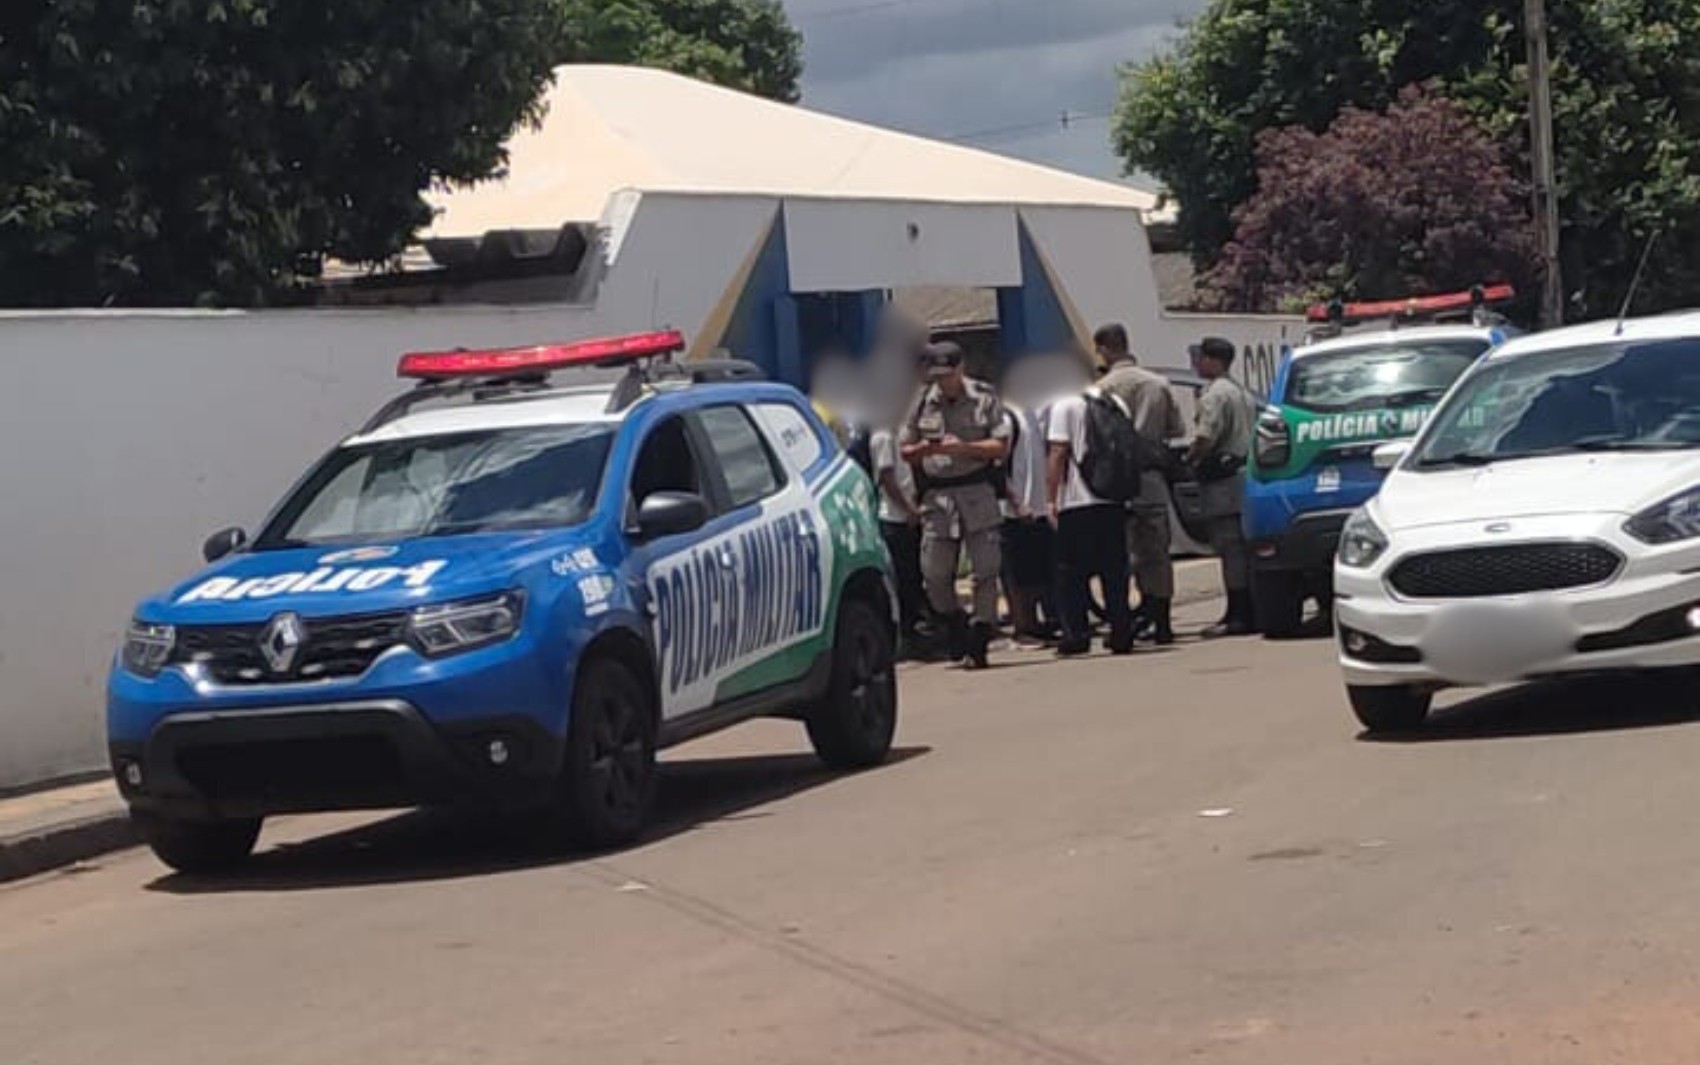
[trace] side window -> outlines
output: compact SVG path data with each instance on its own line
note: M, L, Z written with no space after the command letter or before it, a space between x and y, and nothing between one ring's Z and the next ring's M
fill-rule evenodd
M780 403L765 403L757 406L754 411L767 428L770 438L778 442L781 452L786 455L797 470L809 471L823 456L823 444L814 429L797 409Z
M630 491L630 502L636 507L649 495L659 491L671 491L706 495L695 457L689 442L686 424L682 418L674 417L656 426L645 440L633 468Z
M771 453L747 414L738 407L719 406L701 409L697 415L710 444L727 486L730 505L735 508L753 504L778 491L784 483Z

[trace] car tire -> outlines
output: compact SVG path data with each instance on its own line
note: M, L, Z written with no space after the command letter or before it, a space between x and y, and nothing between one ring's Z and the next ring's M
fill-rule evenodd
M827 695L812 707L805 722L817 756L830 768L841 770L865 769L882 763L888 755L896 732L897 706L894 635L890 623L867 600L847 599L839 615L832 653L832 670Z
M612 657L593 658L581 666L575 686L558 799L568 842L582 849L607 849L635 841L647 823L657 784L655 699L649 685L624 663Z
M1372 733L1397 733L1415 730L1425 722L1432 704L1432 693L1406 686L1382 687L1348 686L1348 697L1356 716L1365 729Z
M205 821L188 821L137 812L131 815L144 840L160 861L180 873L198 875L230 872L244 864L251 855L258 838L262 823L260 818Z
M1253 601L1258 631L1268 639L1289 639L1299 635L1303 624L1304 590L1299 574L1283 571L1253 572L1252 581Z

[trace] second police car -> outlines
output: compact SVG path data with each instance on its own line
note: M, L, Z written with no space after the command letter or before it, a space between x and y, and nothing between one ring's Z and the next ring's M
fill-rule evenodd
M245 859L267 814L467 802L556 811L576 842L597 847L629 841L642 829L656 785L656 750L759 715L799 719L827 764L850 769L880 763L892 743L897 714L891 574L874 522L870 485L795 389L748 379L746 363L670 363L683 338L665 333L555 347L406 355L399 372L419 382L313 467L251 539L232 529L207 542L208 569L138 605L109 683L109 748L120 789L158 857L180 870L224 869ZM559 369L626 364L620 383L562 388L548 376Z
M1504 328L1490 321L1485 308L1513 296L1509 285L1448 296L1313 308L1309 316L1327 334L1338 334L1344 326L1388 319L1392 325L1314 340L1285 353L1270 389L1270 404L1259 417L1246 488L1244 519L1253 562L1253 593L1260 631L1273 637L1291 636L1301 627L1305 601L1315 599L1325 612L1331 606L1333 557L1346 517L1376 493L1384 475L1372 462L1372 451L1383 442L1413 437L1446 391L1480 356L1505 338ZM1417 319L1462 312L1476 319L1471 325L1405 324Z

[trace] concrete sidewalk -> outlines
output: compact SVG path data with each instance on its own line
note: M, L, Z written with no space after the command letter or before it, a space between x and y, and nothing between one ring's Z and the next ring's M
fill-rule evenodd
M125 807L110 779L33 792L0 800L0 883L21 879L139 843Z

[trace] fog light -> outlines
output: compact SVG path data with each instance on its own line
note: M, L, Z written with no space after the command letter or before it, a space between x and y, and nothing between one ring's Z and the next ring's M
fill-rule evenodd
M500 767L506 765L511 757L511 751L507 742L503 739L491 739L487 746L487 757L490 765Z
M1362 633L1355 631L1348 631L1345 635L1344 643L1349 652L1355 655L1364 653L1370 646L1368 638Z
M1689 610L1686 616L1686 621L1689 628L1694 631L1700 632L1700 606L1695 606Z
M142 786L144 779L143 769L139 762L133 761L124 761L121 767L122 778L128 787L138 790Z

